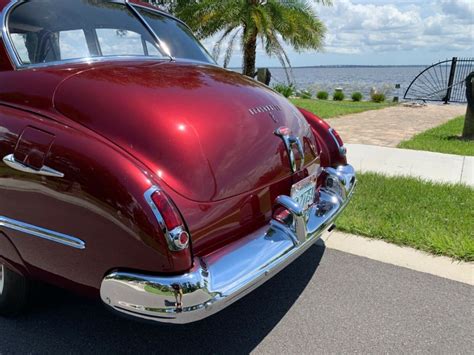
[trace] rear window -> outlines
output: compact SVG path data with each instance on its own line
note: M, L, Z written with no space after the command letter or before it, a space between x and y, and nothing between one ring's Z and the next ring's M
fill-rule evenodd
M7 27L16 56L21 64L33 64L54 62L72 59L87 58L106 56L153 56L164 57L152 34L128 5L111 1L83 0L31 0L15 6L9 16Z

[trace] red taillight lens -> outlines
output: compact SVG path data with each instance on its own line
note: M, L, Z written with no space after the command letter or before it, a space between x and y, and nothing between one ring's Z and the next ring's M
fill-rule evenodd
M183 246L187 246L189 241L189 237L188 233L184 232L180 232L182 233L179 236L179 244Z
M156 191L156 192L152 194L151 198L154 203L158 209L167 227L168 231L170 231L179 226L183 226L183 222L180 215L176 209L173 204L169 199L164 193L160 191Z
M287 209L283 207L279 207L274 210L272 218L275 220L283 224L288 225L292 223L293 218L290 211Z

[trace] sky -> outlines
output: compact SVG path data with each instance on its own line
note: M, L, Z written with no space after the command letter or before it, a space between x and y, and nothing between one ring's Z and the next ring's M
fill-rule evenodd
M291 47L286 46L292 66L337 65L425 65L456 56L461 57L474 57L474 0L439 0L435 1L409 0L390 1L386 0L333 0L333 6L324 6L314 2L312 6L318 16L328 27L323 52L309 51L297 54ZM278 60L268 57L259 45L257 59L257 67L280 66ZM242 62L241 52L237 46L229 67L240 67ZM208 39L203 42L211 52L215 39Z

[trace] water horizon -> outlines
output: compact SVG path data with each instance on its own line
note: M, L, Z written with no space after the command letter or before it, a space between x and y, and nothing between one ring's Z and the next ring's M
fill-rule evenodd
M342 89L347 98L351 97L352 93L357 92L361 92L365 99L369 99L372 90L384 93L389 100L395 96L402 98L406 90L412 81L419 73L425 69L428 65L321 65L317 66L308 66L288 68L289 80L286 71L283 67L269 67L272 77L269 87L273 87L277 84L286 84L293 83L298 90L309 90L314 96L319 91L326 91L331 95L337 89ZM240 68L228 68L231 70L240 71Z

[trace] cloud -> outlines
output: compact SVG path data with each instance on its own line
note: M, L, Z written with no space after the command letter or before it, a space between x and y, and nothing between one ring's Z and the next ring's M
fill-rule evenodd
M361 3L355 3L355 0L338 0L330 7L315 5L317 12L328 27L328 34L326 40L326 53L350 54L359 53L379 53L397 51L413 51L417 50L434 51L441 48L445 49L449 47L455 49L469 51L474 49L473 40L474 24L474 3L470 0L444 0L440 2L426 1L421 2L413 1L405 2L365 1Z
M474 56L474 0L334 0L332 6L324 6L319 3L312 2L318 17L325 23L328 30L326 35L324 48L322 52L309 51L299 54L289 45L284 46L293 64L300 65L329 64L339 63L388 64L428 63L454 56ZM259 65L279 65L275 58L269 59L259 43L257 55ZM231 66L241 65L242 55L240 43L236 41ZM217 36L205 41L206 47L211 50L216 41ZM227 48L225 43L223 49Z
M474 22L474 2L471 0L443 0L441 5L442 9L446 14L465 21L471 24Z

